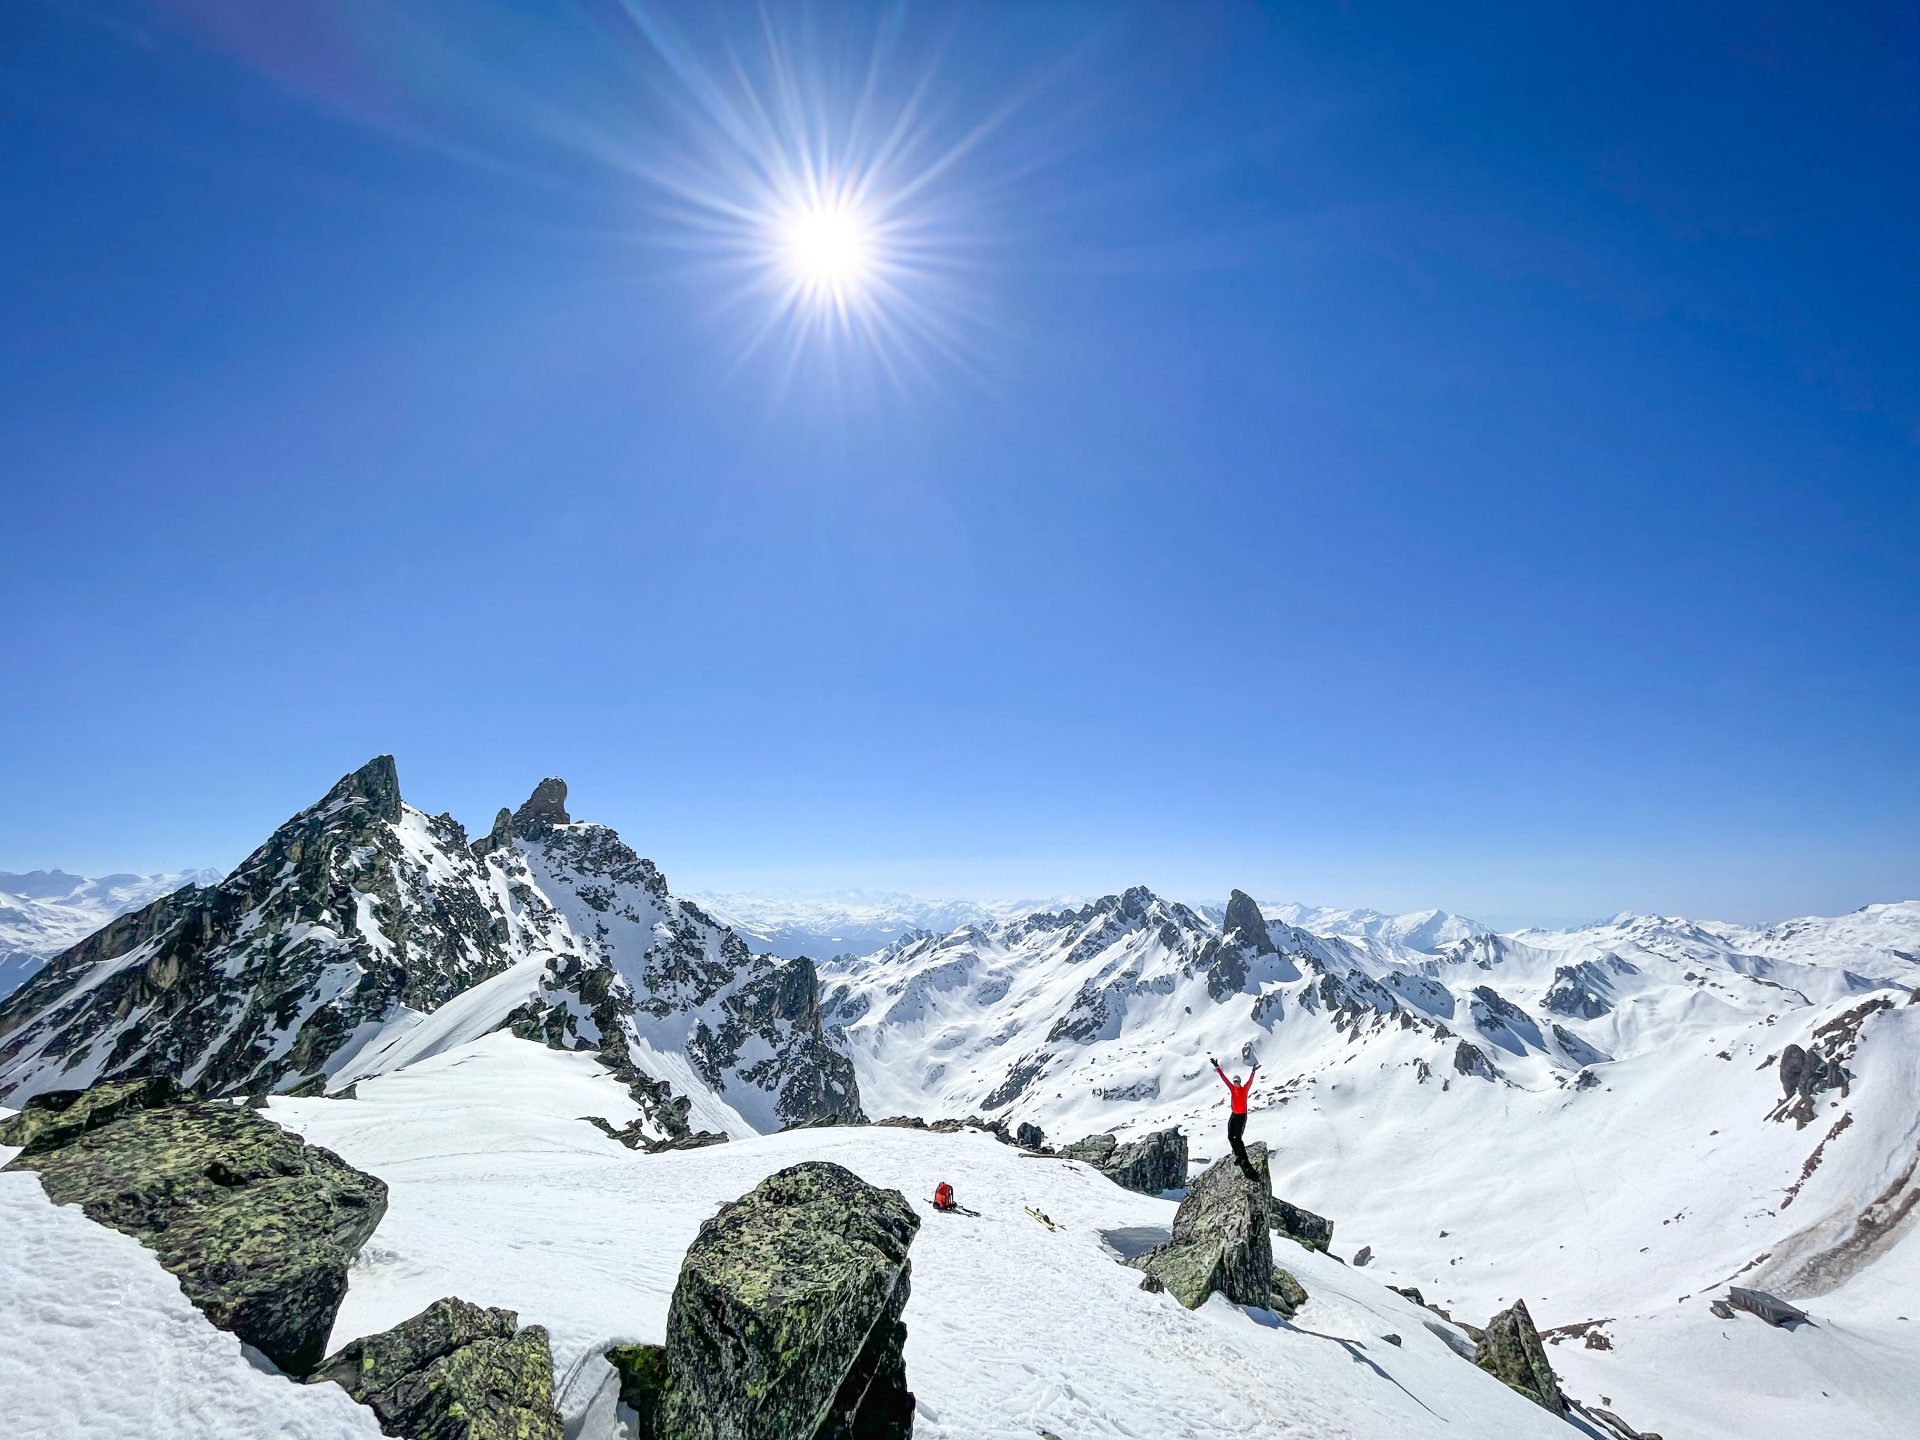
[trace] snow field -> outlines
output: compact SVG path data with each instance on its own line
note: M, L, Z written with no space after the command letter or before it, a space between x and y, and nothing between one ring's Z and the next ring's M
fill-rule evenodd
M1215 1299L1196 1313L1138 1289L1139 1274L1120 1265L1099 1238L1102 1229L1171 1224L1174 1203L1128 1193L1081 1165L1028 1157L981 1134L938 1135L871 1127L797 1131L657 1156L631 1153L574 1117L600 1112L619 1122L624 1093L585 1059L496 1035L361 1085L359 1101L275 1099L271 1115L389 1182L391 1209L358 1264L331 1345L393 1325L444 1294L511 1308L551 1331L571 1437L611 1440L610 1370L598 1356L611 1343L660 1340L681 1259L702 1221L773 1171L806 1159L829 1159L912 1198L924 1221L914 1245L907 1360L921 1440L1031 1440L1042 1427L1066 1437L1287 1437L1366 1440L1462 1434L1566 1438L1564 1425L1458 1358L1421 1323L1429 1317L1364 1274L1280 1241L1277 1254L1314 1296L1292 1324ZM936 1215L927 1197L944 1177L980 1218ZM1051 1232L1024 1213L1031 1204L1063 1227Z

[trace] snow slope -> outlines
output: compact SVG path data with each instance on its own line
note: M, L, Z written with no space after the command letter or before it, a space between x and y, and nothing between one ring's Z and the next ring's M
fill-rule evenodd
M1394 958L1371 937L1314 936L1273 919L1265 944L1140 890L1074 912L910 942L825 968L833 1018L845 1025L872 1113L983 1114L1042 1125L1056 1142L1105 1128L1126 1135L1179 1123L1207 1157L1220 1154L1224 1095L1206 1060L1211 1053L1236 1070L1263 1061L1248 1135L1272 1144L1279 1192L1335 1220L1343 1254L1370 1244L1378 1271L1477 1323L1520 1297L1547 1328L1596 1321L1611 1351L1566 1338L1553 1351L1589 1398L1610 1394L1633 1424L1670 1434L1734 1436L1767 1407L1735 1395L1794 1396L1792 1408L1863 1435L1895 1434L1890 1392L1920 1359L1920 1338L1885 1298L1908 1292L1920 1219L1920 1009L1892 968L1920 935L1920 906L1876 907L1867 921L1804 921L1762 932L1629 915L1569 932L1476 933L1434 952ZM1773 1289L1817 1313L1795 1350L1748 1317L1721 1323L1706 1311L1730 1281ZM1789 1046L1820 1053L1829 1075L1791 1114L1780 1077Z
M573 1117L599 1113L618 1120L625 1095L585 1060L495 1035L361 1085L359 1101L275 1099L270 1115L389 1182L391 1206L354 1275L332 1344L394 1324L445 1293L513 1308L551 1331L570 1434L593 1440L614 1436L610 1371L599 1355L611 1343L661 1339L680 1259L702 1221L771 1172L804 1159L830 1159L913 1198L925 1221L913 1247L906 1366L919 1401L918 1440L1030 1440L1042 1428L1063 1436L1298 1437L1319 1440L1475 1435L1561 1440L1568 1428L1459 1358L1422 1323L1431 1318L1363 1273L1283 1244L1280 1250L1314 1297L1292 1323L1215 1300L1192 1314L1164 1295L1149 1295L1101 1242L1101 1230L1170 1224L1174 1203L1135 1195L1071 1162L1029 1159L987 1137L862 1128L795 1131L694 1151L637 1156ZM951 1179L979 1219L936 1216L926 1199L940 1178ZM1050 1232L1023 1213L1033 1204L1064 1227Z
M290 1440L372 1440L382 1434L372 1415L336 1385L303 1386L250 1359L240 1340L216 1328L186 1299L177 1282L137 1240L88 1220L78 1207L53 1205L33 1172L0 1173L0 1269L6 1301L0 1307L0 1408L8 1434L38 1440L86 1440L105 1435L171 1437L272 1436ZM18 1152L0 1146L0 1165Z
M189 884L209 884L221 877L214 871L196 870L154 875L115 874L102 877L79 877L57 870L20 873L0 872L0 1000L14 991L52 956L72 946L116 916L138 908Z

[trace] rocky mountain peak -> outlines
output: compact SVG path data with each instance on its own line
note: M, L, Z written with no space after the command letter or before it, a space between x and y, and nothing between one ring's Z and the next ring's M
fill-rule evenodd
M566 808L567 786L565 781L557 777L549 777L540 781L527 801L512 815L515 832L531 839L550 827L570 824L571 820Z
M1258 905L1249 895L1235 888L1229 896L1223 923L1223 933L1230 938L1237 930L1242 945L1249 948L1256 954L1277 954L1278 950L1272 940Z
M357 799L367 802L377 818L390 822L398 821L403 810L395 760L392 755L381 755L373 758L357 770L341 778L321 801L322 807Z

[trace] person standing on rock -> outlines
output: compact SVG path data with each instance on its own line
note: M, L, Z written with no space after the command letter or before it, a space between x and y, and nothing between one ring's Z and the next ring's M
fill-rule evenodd
M1217 1060L1210 1056L1209 1061L1230 1092L1231 1112L1228 1127L1228 1139L1238 1163L1243 1171L1252 1169L1243 1139L1247 1118L1249 1095L1259 1068L1257 1062L1248 1073L1244 1082L1237 1082L1226 1074Z

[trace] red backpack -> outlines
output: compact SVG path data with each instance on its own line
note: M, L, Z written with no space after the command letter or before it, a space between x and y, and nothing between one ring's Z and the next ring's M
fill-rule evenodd
M933 1203L937 1210L947 1210L954 1207L954 1191L949 1183L941 1181L934 1192Z

